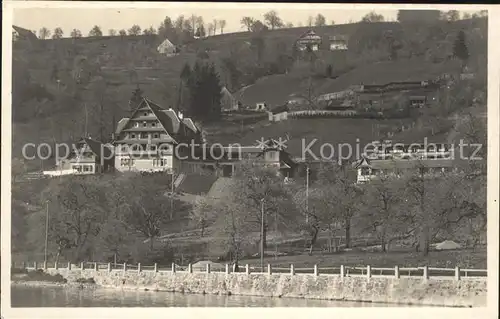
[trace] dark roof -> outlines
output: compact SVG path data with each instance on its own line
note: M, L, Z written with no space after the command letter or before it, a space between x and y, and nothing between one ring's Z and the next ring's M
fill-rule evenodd
M31 31L18 26L12 25L13 29L20 35L18 36L24 37L29 40L37 41L38 39L36 35Z
M279 106L276 107L270 110L270 111L272 114L276 114L289 111L289 108L287 102L286 104Z
M110 159L112 154L112 150L111 150L110 146L106 145L99 141L91 139L92 138L83 138L76 144L80 147L84 144L86 144L95 155L100 158L103 158L103 154L106 159Z
M181 193L186 193L194 195L199 195L208 194L212 186L217 180L217 176L210 174L198 174L195 173L191 174L186 174L186 175L181 184L177 187L175 191Z
M200 132L190 118L185 118L181 120L174 110L170 109L164 109L149 99L143 97L141 102L140 102L131 116L131 119L141 109L145 107L149 108L153 113L165 130L171 137L173 141L178 143L191 141L193 139L201 141ZM116 132L118 134L125 128L130 120L130 118L123 118L118 124Z

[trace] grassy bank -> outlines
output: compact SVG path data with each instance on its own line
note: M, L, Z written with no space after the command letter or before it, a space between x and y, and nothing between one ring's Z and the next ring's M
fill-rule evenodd
M279 256L276 258L273 256L267 256L263 259L265 264L270 264L276 267L289 267L291 263L298 268L311 268L316 264L322 267L330 267L344 265L353 267L370 265L373 267L393 267L397 265L401 267L419 267L423 266L436 267L452 267L459 266L463 268L487 269L487 251L485 247L480 248L440 251L431 251L427 257L421 253L405 250L386 252L370 252L355 250L338 253L327 254L325 253L321 254L317 253L310 256L306 253L297 255ZM260 259L258 257L250 259L246 259L240 262L241 265L247 264L254 265L260 264ZM267 254L273 254L270 250Z

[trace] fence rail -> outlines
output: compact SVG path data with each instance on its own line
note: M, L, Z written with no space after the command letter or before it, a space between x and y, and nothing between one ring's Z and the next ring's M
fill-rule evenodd
M356 266L357 267L341 265L338 267L319 267L316 265L312 268L296 268L293 264L288 267L273 267L269 263L263 267L255 265L246 265L237 269L232 265L227 264L222 266L209 264L201 266L190 264L186 266L181 266L174 264L170 266L131 264L120 264L96 262L82 262L78 265L69 263L59 263L29 262L17 263L13 262L12 269L19 269L33 270L42 269L60 269L75 270L114 271L140 272L147 271L159 272L216 273L224 273L228 274L237 272L249 274L265 274L269 275L273 274L306 275L338 275L342 277L356 276L377 277L392 277L396 278L405 277L420 277L425 279L446 277L453 277L456 281L464 277L469 278L483 278L487 277L487 269L462 269L458 266L454 268L440 268L424 266L422 267L405 267L401 268L397 266L390 268L386 267Z

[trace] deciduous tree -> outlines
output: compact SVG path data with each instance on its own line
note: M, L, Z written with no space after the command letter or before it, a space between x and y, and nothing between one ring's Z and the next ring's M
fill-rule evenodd
M273 10L270 11L264 14L264 20L269 27L273 30L277 28L279 28L283 27L284 24L280 17L279 17L277 12Z

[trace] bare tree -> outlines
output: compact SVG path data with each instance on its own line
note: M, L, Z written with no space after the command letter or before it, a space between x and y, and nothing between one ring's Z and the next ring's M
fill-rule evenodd
M39 38L43 40L48 38L49 37L51 32L50 31L50 30L45 27L42 27L39 31Z
M270 11L264 14L264 20L269 27L273 30L277 28L279 28L283 27L284 24L280 17L279 17L277 12L273 10Z
M128 34L131 35L136 36L140 34L141 32L141 27L138 25L134 25L128 30Z
M314 23L314 18L313 16L309 16L307 22L307 26L312 27Z
M315 26L320 27L321 27L326 25L326 19L323 14L318 14L315 19Z
M82 37L82 35L81 31L77 29L73 29L71 33L72 34L70 34L73 39Z
M115 29L109 29L108 32L109 35L112 36L116 36L117 32Z
M219 25L219 21L215 19L214 19L212 23L214 28L214 36L216 33Z
M383 22L384 20L384 16L373 11L371 11L371 12L367 14L362 18L361 22L366 22L370 23L375 22Z
M252 31L252 27L255 21L255 19L251 17L243 17L240 22L244 28L245 27L246 27L248 31Z
M216 216L216 212L214 210L214 201L207 197L199 197L196 201L193 208L190 212L189 216L190 220L195 226L200 228L200 237L204 237L205 230L210 224Z
M207 26L208 35L210 36L211 35L215 35L214 25L211 23L210 22Z
M91 37L101 37L103 34L101 28L98 26L96 25L90 30L89 35Z
M170 200L164 194L164 188L158 186L165 182L163 176L139 176L129 174L113 181L113 193L108 192L108 197L113 200L116 204L115 210L120 211L121 219L129 230L133 231L148 239L150 251L154 249L154 240L160 235L162 226L166 224L171 209Z
M148 28L143 30L143 34L146 35L153 35L157 33L157 30L152 26L151 26Z
M126 36L127 34L126 30L122 29L120 30L119 31L119 35L122 37Z
M294 26L295 25L291 22L287 22L285 25L286 28L293 28Z
M52 38L55 39L61 39L63 35L63 30L59 27L57 27L56 29L55 27Z
M219 25L221 30L221 34L223 34L225 26L226 26L226 20L219 20Z

